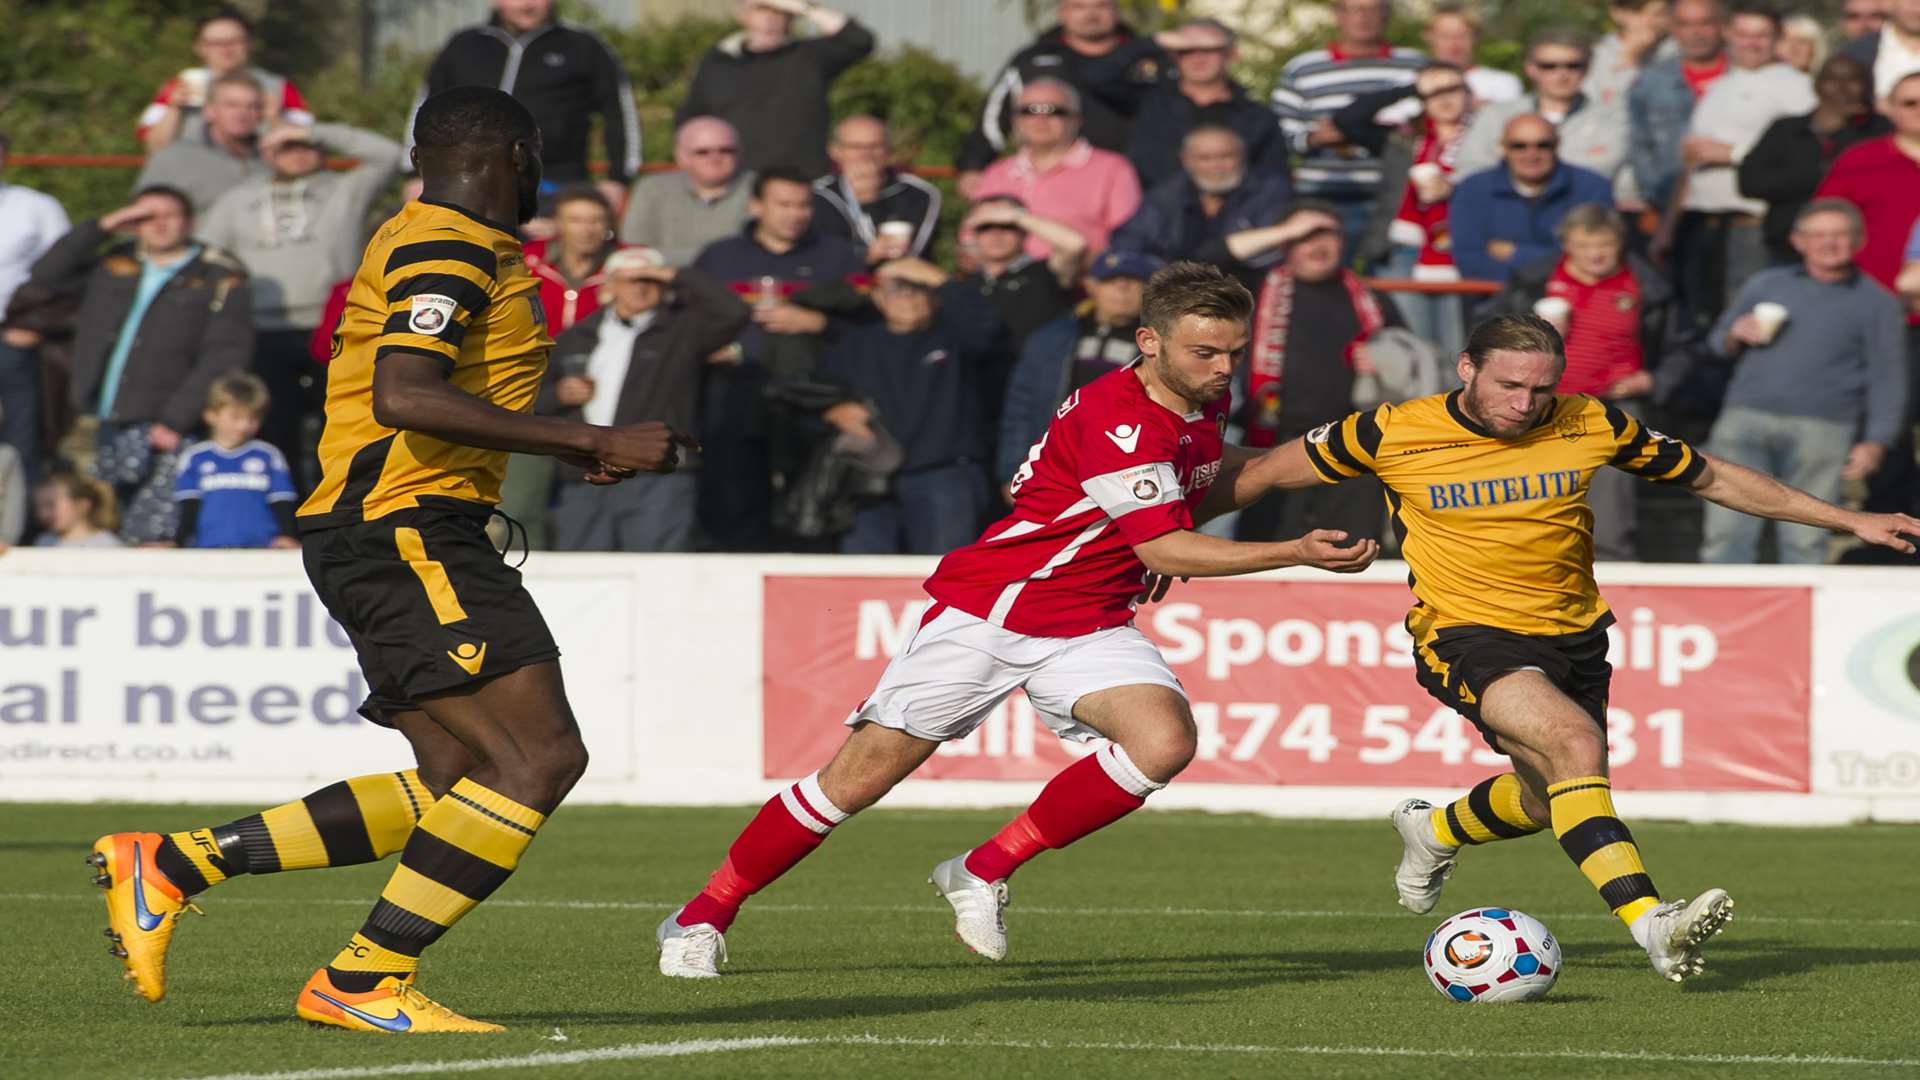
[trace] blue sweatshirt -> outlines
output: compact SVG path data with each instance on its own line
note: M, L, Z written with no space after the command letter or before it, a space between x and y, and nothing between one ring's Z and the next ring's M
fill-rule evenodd
M1858 426L1858 439L1892 446L1904 424L1909 393L1904 311L1899 301L1881 285L1856 269L1845 282L1827 283L1814 280L1801 265L1767 269L1753 274L1711 330L1710 344L1737 362L1724 404L1784 415L1825 419ZM1769 344L1729 350L1727 333L1733 321L1764 301L1786 306L1790 316Z
M1471 175L1458 184L1448 205L1448 221L1452 239L1454 261L1464 278L1505 283L1517 267L1527 266L1561 250L1556 228L1569 210L1584 203L1613 204L1611 183L1597 172L1561 163L1537 196L1524 196L1515 189L1505 163ZM1515 251L1507 260L1497 260L1486 252L1489 241L1504 240L1515 244Z

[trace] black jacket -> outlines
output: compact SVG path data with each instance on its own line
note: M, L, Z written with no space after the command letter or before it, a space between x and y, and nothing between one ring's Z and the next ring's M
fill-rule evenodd
M1209 221L1201 206L1201 193L1191 177L1181 172L1147 193L1135 215L1113 232L1109 242L1112 251L1144 251L1167 261L1196 258L1213 242L1238 232L1279 223L1294 195L1286 174L1248 173L1238 188L1225 195L1219 215ZM1277 260L1276 255L1255 261L1262 268Z
M495 86L510 93L531 111L542 133L545 176L553 182L587 180L589 117L600 113L608 165L607 179L627 183L638 173L641 161L641 136L633 95L622 62L603 39L588 30L555 20L518 39L495 18L452 35L431 66L413 112L427 96L458 86ZM411 114L404 141L409 151L413 145Z
M127 423L158 422L184 434L200 424L209 386L219 375L249 369L254 343L250 293L245 270L236 259L216 249L204 248L169 280L150 304L138 327L108 420ZM108 235L95 220L79 223L33 264L30 283L56 292L75 280L85 279L84 294L75 322L69 402L76 413L95 414L108 360L135 300L142 267L132 242L120 243L98 256L98 249Z
M1824 136L1812 131L1810 116L1784 117L1773 122L1739 165L1737 177L1741 194L1769 203L1764 225L1765 238L1774 255L1785 262L1797 259L1787 239L1796 216L1811 198L1841 152L1860 142L1891 133L1891 123L1883 114L1870 111L1856 123Z
M1168 57L1150 37L1140 37L1124 23L1119 30L1125 40L1115 49L1099 57L1086 57L1067 46L1060 26L1049 28L1033 43L1015 54L994 82L975 127L955 163L963 171L981 170L1010 149L1014 108L1024 83L1043 77L1058 78L1076 87L1082 98L1081 132L1095 147L1116 152L1126 151L1130 128L1147 92L1166 80L1173 67Z
M733 292L696 269L680 269L669 296L650 326L637 336L611 421L617 426L658 419L683 432L698 432L700 391L707 357L731 342L748 321L752 311ZM613 316L611 305L603 306L559 335L551 359L561 364L566 357L592 355L603 321ZM544 414L580 417L581 407L560 406L557 397L558 374L551 364L534 411ZM564 467L560 471L563 481L584 481L580 470Z
M1005 354L1006 331L992 303L967 283L953 279L936 292L936 310L930 327L903 335L892 332L878 317L862 321L839 337L820 359L819 381L842 384L871 402L884 426L899 440L905 450L902 473L931 468L966 459L985 464L988 452L988 429L982 385L983 369Z
M890 221L908 221L915 229L907 251L910 256L926 258L936 236L940 222L942 200L938 188L910 173L890 169L887 181L873 202L862 205L838 173L823 176L813 182L814 228L821 234L847 240L864 252L874 240L879 226Z
M814 176L826 173L831 165L825 151L829 126L828 91L831 83L846 69L872 53L875 42L872 33L859 22L851 19L830 37L794 40L770 52L752 52L744 49L744 35L735 34L709 50L701 60L676 115L676 125L703 114L728 121L738 132L742 168L757 171L772 166L788 166Z
M1289 176L1289 149L1271 107L1248 98L1242 85L1230 81L1231 99L1203 107L1194 105L1171 81L1148 90L1141 102L1124 152L1137 171L1143 189L1149 190L1182 173L1179 157L1184 137L1195 128L1204 125L1225 126L1235 131L1244 143L1246 168L1250 174Z

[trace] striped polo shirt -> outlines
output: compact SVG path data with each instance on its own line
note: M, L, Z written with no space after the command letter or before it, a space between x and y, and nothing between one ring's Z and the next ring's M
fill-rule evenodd
M1382 45L1375 55L1347 54L1336 46L1301 53L1285 64L1271 101L1283 131L1298 158L1294 178L1295 190L1304 195L1343 197L1369 196L1381 177L1377 158L1352 145L1308 150L1307 136L1319 120L1330 116L1358 95L1410 85L1428 59L1421 51Z

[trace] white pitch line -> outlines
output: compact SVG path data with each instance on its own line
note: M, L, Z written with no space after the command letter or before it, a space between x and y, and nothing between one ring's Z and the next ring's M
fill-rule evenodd
M1737 1065L1789 1067L1912 1068L1920 1065L1920 1059L1890 1059L1835 1055L1683 1054L1596 1049L1514 1050L1457 1049L1374 1046L1218 1044L921 1038L865 1035L801 1037L775 1036L625 1044L595 1049L356 1067L320 1068L260 1073L234 1073L196 1078L192 1080L343 1080L456 1072L507 1070L781 1048L828 1046L1122 1052L1339 1057L1343 1056L1465 1060L1599 1060L1675 1065Z
M1364 911L1302 909L1232 909L1179 907L1063 907L1022 905L1016 910L1023 915L1054 916L1301 919L1405 919L1406 913L1396 908ZM615 901L504 898L484 901L486 907L555 910L670 911L682 906L680 901L651 900ZM890 905L753 903L748 909L755 912L889 914L936 911L938 906ZM1876 919L1823 916L1751 916L1742 911L1737 918L1741 924L1836 925L1867 927L1920 927L1920 919L1880 918ZM296 899L233 897L223 896L216 902L222 905L308 906L315 905L370 906L370 898L304 898ZM96 898L78 890L73 893L0 893L0 902L91 902ZM1602 912L1528 912L1537 918L1556 921L1579 920L1612 921L1615 916Z

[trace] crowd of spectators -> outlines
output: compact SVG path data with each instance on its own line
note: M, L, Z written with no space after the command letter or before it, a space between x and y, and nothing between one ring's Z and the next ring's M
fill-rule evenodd
M1468 326L1493 311L1534 311L1560 328L1568 359L1561 390L1597 396L1819 495L1911 512L1920 498L1911 385L1920 347L1920 0L1847 0L1837 33L1754 0L1610 0L1604 37L1548 26L1526 41L1518 75L1481 65L1476 9L1451 0L1422 8L1424 50L1387 43L1393 0L1332 0L1333 40L1287 61L1267 101L1232 76L1240 42L1231 26L1202 17L1150 36L1123 22L1113 0L1057 0L1055 22L998 73L945 189L904 161L885 116L830 114L829 87L877 44L857 18L805 0L739 0L739 30L703 55L674 117L673 168L642 172L640 123L622 60L597 34L554 17L551 0L494 0L491 18L448 39L419 91L497 85L524 101L542 128L546 179L522 239L555 346L536 409L607 425L659 418L696 433L704 448L680 472L601 489L551 459L514 457L502 501L536 546L567 550L945 552L1006 510L1006 488L1062 402L1096 377L1132 363L1144 282L1165 263L1194 258L1228 268L1256 295L1249 356L1235 387L1230 439L1271 446L1358 408L1446 390ZM224 9L197 25L192 63L160 86L134 127L148 156L125 207L76 223L47 195L0 182L0 544L291 547L293 502L311 487L333 336L366 238L398 201L412 197L409 117L378 133L333 123L289 79L253 65L249 21ZM1331 527L1374 538L1390 530L1379 490L1356 482L1268 500L1209 528L1250 539ZM1768 548L1754 520L1707 510L1701 560L1825 562L1828 536L1781 528ZM1591 490L1599 558L1632 559L1648 548L1638 485L1603 469Z

